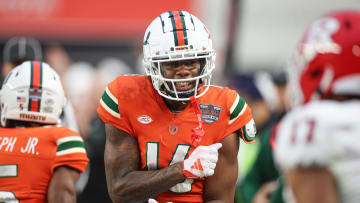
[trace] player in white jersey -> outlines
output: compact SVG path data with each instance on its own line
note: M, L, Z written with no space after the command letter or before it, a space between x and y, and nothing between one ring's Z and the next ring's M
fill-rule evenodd
M360 121L359 117L360 113L360 11L341 10L330 13L314 21L307 30L294 56L294 64L290 70L290 81L292 89L294 107L284 118L277 127L274 136L274 153L276 162L284 173L292 197L287 202L295 201L299 203L333 203L337 202L354 203L360 202Z
M311 188L315 189L312 194L303 194L300 192L308 192L309 188L305 190L301 189L302 186L296 189L301 196L310 195L324 195L320 198L332 198L330 194L335 193L333 197L342 202L360 202L360 194L359 190L360 176L360 141L360 119L356 119L356 115L360 115L360 101L341 102L324 100L320 101L312 102L307 105L299 107L291 111L284 119L278 128L277 134L275 155L281 166L287 173L289 180L295 179L295 183L302 181L308 182L303 184L314 184ZM305 177L303 180L296 179L305 175L315 175L319 175L312 180L312 176ZM316 194L323 190L331 190L332 193ZM322 177L322 186L317 189L317 184ZM301 173L300 177L296 177L297 173ZM337 187L341 190L336 191ZM330 200L323 202L331 202Z

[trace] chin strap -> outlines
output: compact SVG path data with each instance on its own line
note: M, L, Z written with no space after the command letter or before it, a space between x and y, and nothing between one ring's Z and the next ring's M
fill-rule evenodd
M198 104L194 96L191 96L190 99L191 103L193 107L198 120L198 124L199 124L197 127L192 129L192 133L191 140L193 146L196 147L198 146L201 140L205 133L203 127L203 122L200 109Z

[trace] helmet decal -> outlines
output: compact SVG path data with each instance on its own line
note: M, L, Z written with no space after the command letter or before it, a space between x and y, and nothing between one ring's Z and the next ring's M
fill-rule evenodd
M210 39L211 38L211 34L210 33L206 27L205 25L203 26L204 30L208 33L208 38Z
M187 30L186 25L184 19L184 13L183 15L182 11L169 11L169 17L171 20L173 28L173 31L175 46L179 46L188 45L187 33L186 28Z
M30 75L31 73L30 80L29 98L29 102L28 109L29 111L38 112L40 111L41 100L42 90L42 63L41 63L38 61L33 61L31 62L31 66Z
M325 17L317 20L313 22L305 34L302 42L300 46L302 46L299 51L305 56L307 60L311 60L315 57L317 53L340 53L340 48L332 38L332 35L337 32L338 32L339 28L339 22L335 18L329 17Z
M143 44L143 45L147 45L148 44L148 40L150 36L151 32L149 31L146 36L146 38Z

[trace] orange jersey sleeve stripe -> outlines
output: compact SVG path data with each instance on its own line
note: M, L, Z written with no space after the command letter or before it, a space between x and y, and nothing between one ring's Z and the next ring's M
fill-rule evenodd
M236 91L230 90L232 91L228 91L227 96L228 97L227 104L227 121L224 121L228 124L223 134L217 138L217 141L221 141L223 139L227 136L240 131L244 126L252 120L252 116L250 107L247 104L244 99L240 97L238 93Z
M119 84L120 86L125 79L126 81L126 85L129 85L132 81L128 79L129 78L125 76L122 78L120 83L118 78L109 83L106 87L101 99L100 100L97 110L98 115L103 122L113 126L124 131L125 132L131 135L134 135L134 133L129 125L126 125L124 121L123 123L122 120L127 117L124 113L119 111L119 103L118 96Z
M54 166L53 164L52 170L55 168L59 166L65 165L75 169L81 172L84 172L87 166L89 160L86 153L85 146L85 145L81 136L77 133L67 128L63 128L63 132L57 137L56 142L57 147L56 152Z
M243 110L243 113L236 118L233 123L237 122L237 125L242 127L247 124L247 123L251 121L252 117L251 111L250 107L246 104L246 105Z
M218 140L219 141L225 137L240 130L248 123L252 120L252 117L251 110L248 106L246 106L245 112L232 123L227 127L223 137L220 136Z

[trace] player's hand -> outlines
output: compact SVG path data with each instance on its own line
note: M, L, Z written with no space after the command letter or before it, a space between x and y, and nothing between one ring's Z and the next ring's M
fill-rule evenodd
M204 177L211 176L214 174L214 170L216 166L216 164L218 160L218 150L222 147L222 143L218 143L208 146L200 146L195 149L190 155L188 158L183 161L183 173L185 177L194 179L196 178L200 178Z
M270 202L272 193L276 190L278 182L276 181L271 181L273 182L268 182L263 184L258 191L254 197L252 201L252 203L268 203Z

